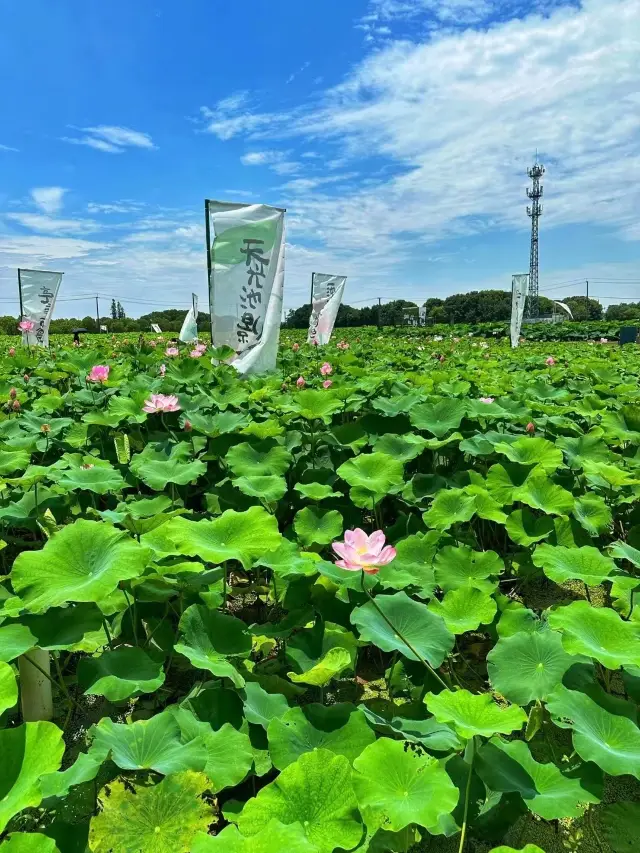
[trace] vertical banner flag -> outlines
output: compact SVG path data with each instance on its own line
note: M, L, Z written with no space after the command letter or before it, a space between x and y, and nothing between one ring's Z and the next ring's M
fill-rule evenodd
M342 299L346 282L346 276L332 275L317 273L312 273L312 289L311 294L312 308L307 343L315 342L319 345L324 345L329 342Z
M183 342L192 342L197 341L198 337L197 321L198 315L198 295L192 292L192 306L185 317L179 336L179 340Z
M159 325L155 323L151 323L150 325L153 332L158 333L156 334L162 333L161 327Z
M423 326L426 325L426 306L423 306L419 307L419 325Z
M522 325L529 282L529 274L512 275L512 305L510 329L511 346L514 348L518 346L521 327Z
M34 323L34 328L28 332L23 332L22 338L23 344L49 347L49 327L61 281L64 273L40 270L18 269L18 277L21 319L30 321Z
M261 204L236 204L206 200L206 217L211 335L214 348L226 345L236 351L236 357L230 362L241 374L275 369L280 330L284 282L285 228L285 210Z

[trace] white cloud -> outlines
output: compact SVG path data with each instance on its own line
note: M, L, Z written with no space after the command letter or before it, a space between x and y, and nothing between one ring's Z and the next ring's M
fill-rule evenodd
M145 207L144 203L127 200L122 200L112 203L108 203L104 204L92 202L87 204L87 209L89 213L119 214L123 214L132 212L136 212Z
M70 260L78 258L83 258L95 251L108 248L108 244L72 238L43 236L24 236L26 237L6 236L0 237L0 268L2 264L2 255L18 256L24 260L13 261L11 265L29 265L33 266L51 260Z
M51 187L45 187L35 188L31 190L31 196L35 204L43 211L47 214L55 214L63 207L63 199L66 189L61 187L53 186Z
M120 154L124 152L126 148L130 147L148 149L156 148L149 134L119 126L105 125L80 129L86 135L79 137L61 137L62 141L77 145L84 145L106 153Z
M264 150L245 153L241 158L242 165L253 166L267 165L278 174L283 175L294 174L299 171L300 167L299 163L287 159L290 152L275 150Z
M89 233L100 229L100 225L93 220L73 219L62 219L43 214L21 213L8 213L5 218L13 221L32 231L43 233Z
M2 144L0 144L0 151L13 152L17 152L20 150L14 147Z
M248 92L242 91L233 94L219 101L214 109L204 106L200 108L201 114L206 123L205 131L213 134L220 139L225 141L241 134L247 134L252 135L273 125L278 125L286 120L286 116L281 114L253 112Z

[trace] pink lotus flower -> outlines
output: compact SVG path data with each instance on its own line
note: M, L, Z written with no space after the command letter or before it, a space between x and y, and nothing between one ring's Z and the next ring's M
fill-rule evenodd
M35 328L35 324L32 320L24 319L18 325L18 329L24 332L31 332Z
M193 349L190 353L190 357L193 358L198 358L202 357L203 353L202 351L197 349Z
M194 349L202 353L205 353L207 349L207 345L203 343L197 343Z
M28 382L30 379L30 378L29 374L24 373L23 378L24 382Z
M545 360L545 364L549 366L552 366L556 364L556 362L554 358L553 357L549 357Z
M325 380L322 384L323 388L327 389L331 387L333 383L331 380Z
M183 427L184 431L189 432L191 432L193 428L192 423L187 419L185 419L184 422Z
M169 357L175 357L179 355L179 351L178 348L174 347L168 347L165 351L165 355Z
M343 350L348 350L350 345L346 342L346 341L342 340L336 344L337 348Z
M302 388L304 387L306 383L305 379L302 376L298 376L300 377L296 380L296 384L298 388Z
M478 400L482 403L486 404L490 404L494 402L494 398L490 397L482 397Z
M149 342L149 346L153 348L155 348L157 345L156 341L150 340Z
M14 357L16 352L14 347L11 347L8 352L8 353L10 357Z
M13 411L20 411L21 407L19 400L18 401L17 399L13 401L12 406Z
M159 370L161 377L164 377L166 373L166 366L165 364L161 364Z
M344 536L344 542L334 542L331 547L342 559L335 561L338 567L351 571L363 571L368 574L377 574L381 567L391 562L396 556L396 549L389 545L385 546L385 534L380 530L376 531L369 536L362 529L357 528L353 530L346 530Z
M109 376L110 371L110 367L105 365L95 365L91 370L87 378L90 381L95 382L99 382L103 383L107 381Z
M331 374L332 372L332 367L330 363L326 362L321 366L320 371L321 375L326 376Z
M440 355L439 359L440 363L444 363L445 359L445 357L444 355Z
M297 342L292 345L292 351L296 352L299 350L300 346Z
M535 426L533 422L529 422L526 426L526 431L532 435L535 431Z
M150 399L146 400L142 410L148 413L154 413L175 412L180 410L181 406L179 405L178 398L174 395L152 394Z

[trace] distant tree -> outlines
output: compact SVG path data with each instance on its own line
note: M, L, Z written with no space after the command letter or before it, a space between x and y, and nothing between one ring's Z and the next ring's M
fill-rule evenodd
M574 320L598 320L602 319L602 306L600 302L594 299L587 300L586 296L570 296L561 300L570 307Z
M118 312L115 299L112 299L111 303L110 314L111 312L111 317L113 320L118 319Z
M116 318L120 320L126 319L126 314L124 309L119 301L117 302L116 311Z
M636 303L622 303L610 305L606 308L605 318L609 321L619 321L640 320L640 302Z

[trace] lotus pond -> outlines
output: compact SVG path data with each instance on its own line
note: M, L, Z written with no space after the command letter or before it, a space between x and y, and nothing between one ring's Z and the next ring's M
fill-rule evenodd
M240 378L221 351L169 351L167 340L95 339L81 347L32 352L4 337L0 349L0 851L8 853L304 853L409 851L531 853L636 851L640 820L640 607L640 391L640 356L636 347L591 343L526 343L514 352L503 342L358 329L318 351L296 333L282 333L279 370L271 376Z

